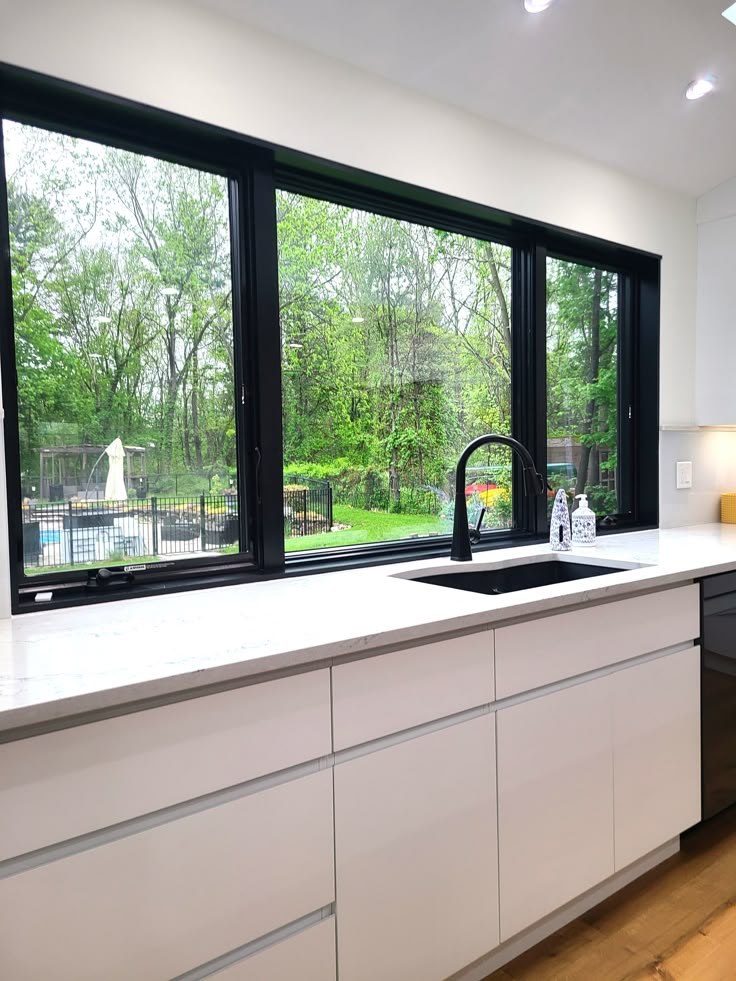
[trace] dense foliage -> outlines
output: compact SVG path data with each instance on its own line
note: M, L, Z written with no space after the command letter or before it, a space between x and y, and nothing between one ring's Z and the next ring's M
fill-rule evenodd
M7 122L4 129L8 167L8 189L22 468L38 473L38 447L88 443L104 445L116 437L147 449L152 468L166 473L183 469L222 468L235 463L233 357L227 181L222 177Z
M287 193L278 194L282 338L284 365L284 444L286 465L290 473L331 479L347 504L369 502L403 511L413 510L418 486L450 493L452 469L463 446L482 432L510 432L511 338L511 250L499 245ZM597 508L615 511L616 426L617 282L616 274L553 259L548 263L548 437L559 446L560 457L573 467L572 479L559 482L576 494L587 488ZM486 467L483 480L509 484L509 459L496 449L475 464ZM491 519L504 526L511 519L507 496L492 501Z
M285 461L291 471L324 476L343 484L384 485L389 508L404 511L418 488L429 487L446 493L450 472L463 445L481 432L510 430L510 250L502 246L297 195L278 194Z

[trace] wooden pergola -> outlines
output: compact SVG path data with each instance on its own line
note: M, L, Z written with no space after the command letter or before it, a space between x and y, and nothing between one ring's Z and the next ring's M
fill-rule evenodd
M50 489L52 485L75 488L73 494L82 490L90 478L93 467L108 445L81 444L83 445L59 446L40 449L39 491L41 498L50 499ZM124 445L127 482L129 490L133 480L146 476L146 451L145 447Z

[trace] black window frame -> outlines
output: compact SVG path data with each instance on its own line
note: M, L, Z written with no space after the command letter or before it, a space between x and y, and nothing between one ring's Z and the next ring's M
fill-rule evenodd
M276 191L282 189L506 245L512 249L512 433L528 447L542 472L546 464L546 256L616 271L619 278L619 474L625 510L613 518L611 530L656 527L658 520L659 345L659 256L339 164L22 69L0 64L0 120L7 118L226 175L230 182L236 385L235 399L241 540L250 544L248 553L177 561L106 588L96 586L93 571L23 576L19 440L5 162L0 129L0 364L5 406L4 420L12 600L13 613L160 593L449 554L449 536L284 554L282 501L283 465ZM479 550L541 541L547 534L546 499L525 497L515 470L513 502L514 530L486 532ZM34 595L51 591L52 599L40 606Z

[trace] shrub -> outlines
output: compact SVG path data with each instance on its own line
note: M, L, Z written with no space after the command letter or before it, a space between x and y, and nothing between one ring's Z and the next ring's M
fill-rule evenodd
M618 503L616 491L609 490L605 485L590 485L585 488L585 492L588 496L588 506L595 512L598 517L613 513L614 515L618 510Z

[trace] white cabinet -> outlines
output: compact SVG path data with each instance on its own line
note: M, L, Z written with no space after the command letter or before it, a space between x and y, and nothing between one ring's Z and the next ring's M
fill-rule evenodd
M617 870L623 868L700 820L700 648L694 647L612 674L615 825L615 857Z
M497 715L499 824L500 934L502 942L605 879L614 872L613 835L613 786L610 707L610 678L606 677L577 685L500 710Z
M695 362L696 380L696 423L700 425L728 425L736 423L736 396L734 391L732 366L736 357L736 283L733 272L736 261L736 180L732 179L703 196L698 203L698 252L697 275L696 354Z
M324 770L58 860L0 881L0 976L13 981L131 981L162 981L176 976L332 903L334 896L331 772Z
M0 860L86 833L328 754L331 750L330 682L329 671L325 669L227 691L0 745Z
M336 974L335 927L335 918L332 916L296 934L246 958L212 976L211 981L335 981Z
M700 749L699 648L690 647L504 708L497 713L499 824L500 934L503 942L660 846L700 819Z
M492 949L498 942L496 798L494 771L494 726L491 714L468 721L336 765L335 776L336 884L338 951L339 981L441 981Z
M688 585L388 653L294 676L11 743L0 750L0 860L280 770L336 752L335 765L190 814L169 810L135 833L74 853L55 852L47 864L0 879L0 976L16 981L128 981L158 981L180 975L311 914L315 924L222 969L215 978L230 981L374 981L443 981L671 839L700 818L699 650L691 645L698 630L698 587ZM460 723L455 716L476 706L476 717ZM497 713L487 710L494 697L508 699ZM336 915L316 920L334 902Z

